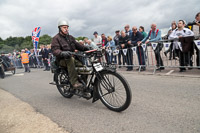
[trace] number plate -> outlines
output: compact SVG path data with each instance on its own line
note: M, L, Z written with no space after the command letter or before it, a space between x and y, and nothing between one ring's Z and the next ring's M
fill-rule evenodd
M103 68L101 64L100 63L96 63L95 62L94 67L96 71L100 71L104 69Z

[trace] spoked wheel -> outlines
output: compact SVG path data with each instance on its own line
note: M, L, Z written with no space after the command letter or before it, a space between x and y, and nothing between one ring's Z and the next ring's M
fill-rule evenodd
M123 111L128 108L131 102L132 96L132 94L129 86L127 82L119 73L113 72L104 72L102 73L101 74L102 78L103 79L98 81L98 90L100 98L102 102L105 106L111 110L118 112Z
M66 74L57 73L59 74L55 74L54 77L55 80L57 85L56 85L59 91L63 97L68 98L70 98L74 95L70 93L70 87L71 87Z
M0 76L3 80L5 77L4 67L2 65L0 68Z

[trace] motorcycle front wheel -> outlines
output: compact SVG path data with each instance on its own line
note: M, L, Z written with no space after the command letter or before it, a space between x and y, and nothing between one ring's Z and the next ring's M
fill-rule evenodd
M100 98L100 99L104 105L108 108L113 111L119 112L123 111L128 108L131 102L132 96L131 90L128 83L124 78L124 77L119 74L120 73L115 72L105 71L106 72L102 72L101 75L100 80L98 80L97 87L98 87L98 91Z

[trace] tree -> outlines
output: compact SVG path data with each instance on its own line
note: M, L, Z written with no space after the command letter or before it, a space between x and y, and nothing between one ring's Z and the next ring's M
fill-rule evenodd
M13 47L12 46L4 45L0 51L1 52L9 53L13 51Z
M0 49L2 49L4 45L4 44L0 42Z
M28 48L29 49L33 49L33 45L32 41L25 41L21 44L20 49L23 49Z
M79 40L83 40L88 37L77 37L76 40L81 41Z
M47 45L51 43L52 39L52 37L46 34L42 36L39 38L39 45L44 44L42 45Z

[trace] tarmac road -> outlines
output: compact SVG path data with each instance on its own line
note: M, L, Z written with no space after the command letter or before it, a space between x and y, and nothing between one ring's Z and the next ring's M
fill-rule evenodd
M53 75L49 72L33 69L31 73L23 73L23 70L18 70L16 75L7 74L6 79L0 79L0 87L29 104L39 112L50 118L53 121L70 132L75 133L135 133L133 132L142 133L196 133L200 132L200 78L179 77L171 76L166 76L144 75L131 72L127 73L125 72L121 72L128 81L132 90L132 102L129 108L123 112L117 113L109 110L99 101L92 103L91 100L86 100L75 96L70 99L66 99L60 95L55 86L47 84L52 81Z

